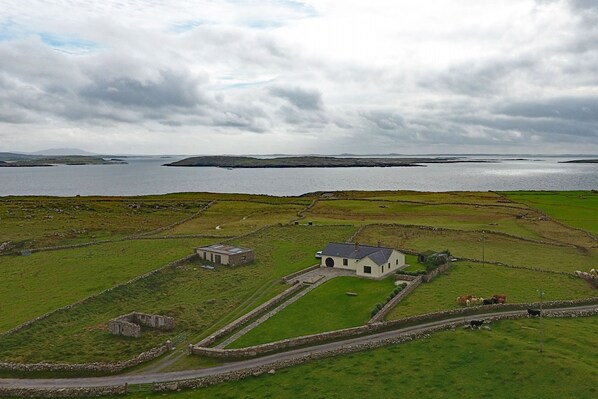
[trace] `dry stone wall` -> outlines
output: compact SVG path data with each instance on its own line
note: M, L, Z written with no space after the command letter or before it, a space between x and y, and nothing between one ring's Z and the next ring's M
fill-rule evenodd
M250 358L281 350L307 345L311 345L369 334L382 331L396 329L426 322L444 319L456 316L473 317L479 314L494 311L502 311L521 310L540 307L540 303L523 303L519 304L501 304L455 309L404 318L397 320L373 323L367 325L282 340L260 345L243 348L231 349L209 348L197 345L189 347L189 353L200 356L231 359ZM561 307L570 307L594 304L598 304L598 297L576 300L543 302L545 313L550 312L550 308Z
M232 322L226 326L200 341L197 345L199 347L207 347L211 345L219 339L225 336L242 325L269 309L279 304L302 289L304 287L300 284L295 284L283 292Z
M156 274L165 269L177 267L190 261L197 258L197 254L192 254L184 258L179 259L167 265L136 277L124 283L113 286L98 293L87 297L79 301L54 310L39 316L13 328L0 334L0 338L4 336L10 335L26 328L37 322L57 313L63 312L72 308L78 306L114 290L125 287L135 282Z
M83 387L73 388L14 388L0 387L0 396L6 396L22 398L40 398L83 397L113 396L120 395L124 395L127 393L125 384L118 386L95 387L81 388Z
M375 323L383 320L386 315L402 300L408 295L412 292L421 284L423 280L422 276L418 276L413 280L401 291L393 298L377 313L368 321L368 324Z
M113 363L100 362L86 363L22 363L0 362L0 371L27 372L43 372L47 371L68 372L98 372L111 374L120 372L126 369L157 358L172 348L169 342L165 344L142 353L133 358Z
M148 314L136 312L133 312L128 314L118 317L109 321L108 326L109 332L114 335L120 335L138 338L141 336L141 326L146 326L152 328L169 331L175 329L175 320L171 317L160 315Z
M287 360L276 361L266 365L244 368L240 370L224 373L217 375L204 377L176 382L162 383L154 384L153 389L158 392L171 391L175 390L199 388L230 381L236 381L248 377L261 375L265 373L271 373L276 370L301 364L308 361L377 348L385 346L429 337L431 333L447 329L451 329L456 327L456 323L447 323L447 324L431 327L415 333L407 333L384 339L369 341L357 344L345 345L327 351L315 352ZM595 308L590 310L582 310L546 311L546 317L571 317L594 316L598 315L598 309ZM489 317L485 319L489 322L507 319L513 319L525 317L521 315L514 316L510 315L500 315L502 316ZM534 305L532 304L522 304L525 305Z

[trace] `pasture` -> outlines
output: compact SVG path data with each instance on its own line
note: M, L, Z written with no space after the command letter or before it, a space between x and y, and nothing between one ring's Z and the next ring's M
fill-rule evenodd
M477 399L481 397L505 399L535 399L590 398L596 396L598 375L594 360L598 358L598 347L595 343L595 332L598 328L598 317L566 319L544 319L544 354L538 353L538 319L528 319L498 322L491 325L491 330L472 331L459 328L455 330L435 333L428 338L372 350L314 361L291 368L279 370L273 375L268 374L190 391L170 392L165 395L178 399L196 399L219 398L223 399L300 398L324 398L405 397ZM131 399L164 397L165 394L130 394Z
M522 203L539 210L560 221L570 226L582 229L598 236L598 193L594 191L569 191L565 192L512 192L504 193L508 199Z
M588 270L594 267L598 262L598 248L576 248L572 246L554 245L547 243L532 242L489 232L485 233L485 238L482 244L482 233L452 230L423 229L416 227L393 225L369 225L362 230L357 238L360 243L374 244L379 241L384 245L416 251L434 250L439 251L448 248L454 256L489 262L499 262L510 265L567 272L572 273L576 270Z
M47 197L10 197L0 198L0 244L11 240L16 250L53 246L120 238L154 230L171 224L190 216L199 210L209 202L195 198L171 196L161 197L74 197L69 198Z
M592 287L585 281L576 277L495 266L462 261L456 263L452 268L429 283L422 284L412 293L400 302L386 317L389 320L438 311L451 309L462 308L457 303L457 297L463 295L474 295L480 297L488 298L495 294L507 294L507 303L522 303L539 301L537 290L541 288L545 292L544 301L584 298L598 295L596 289Z
M3 284L0 288L0 332L46 312L74 302L165 265L192 252L194 247L222 241L256 250L256 263L238 268L217 267L214 271L202 269L200 263L190 263L174 269L170 268L50 316L27 329L0 338L0 360L25 362L50 361L63 362L114 361L131 357L174 336L183 336L186 343L197 341L285 289L279 281L282 276L317 263L314 253L331 241L346 241L360 228L356 241L375 246L379 240L383 245L417 251L450 249L455 256L475 259L479 262L459 262L455 268L429 284L423 284L389 315L389 319L457 307L456 297L464 294L491 295L497 293L508 294L508 302L534 301L537 287L545 289L546 300L579 298L597 295L586 282L568 276L501 267L488 262L566 272L589 269L598 265L598 240L577 228L596 233L596 193L473 193L361 192L349 191L323 196L317 193L296 197L203 193L190 193L137 197L87 197L65 198L37 197L0 198L0 244L11 240L15 250L110 239L118 240L128 236L154 232L147 238L17 256L1 256L0 262ZM393 288L389 280L377 281L342 278L324 284L238 341L238 346L363 324L375 303L383 301ZM428 393L420 389L425 371L436 366L413 355L410 369L402 368L402 350L388 349L392 355L376 356L372 363L352 355L334 359L338 367L348 368L335 384L353 378L363 384L381 383L377 396L394 391L398 385L407 396ZM180 395L239 396L238 387L247 386L247 398L259 391L261 397L297 396L306 380L294 370L315 370L315 366L306 365L264 377ZM170 333L146 330L139 340L108 335L106 321L133 310L175 316L178 329ZM427 380L432 393L454 395L453 386L435 377ZM313 375L317 396L335 396L336 392L324 386L320 377ZM437 351L451 360L465 355L457 344ZM288 374L299 380L280 380L285 388L264 389L263 383ZM190 217L213 200L213 204L190 220L162 232L154 231ZM199 366L203 361L184 359L170 366L174 369ZM315 199L315 203L298 225L287 225ZM475 336L459 331L445 334L465 340ZM571 334L565 322L554 321L554 328ZM406 257L412 271L420 269L413 256ZM391 375L380 377L378 370L393 366ZM487 367L491 358L478 359L480 367ZM357 395L359 388L346 391L343 396ZM412 344L417 348L424 348L428 340ZM482 256L481 231L486 231ZM582 364L571 364L575 370L583 370ZM333 369L323 368L323 375L332 374ZM348 291L359 293L354 298L344 294ZM523 334L513 347L526 341ZM190 235L198 238L163 238ZM466 391L467 383L456 386ZM496 384L507 378L501 374Z
M268 203L244 201L217 201L208 209L196 218L160 234L170 236L175 235L200 234L231 237L252 231L263 226L281 223L285 224L297 218L297 213L310 203L301 204L293 203L288 204L284 203Z
M24 362L51 361L77 362L92 361L113 361L131 357L179 334L183 334L191 341L197 341L226 322L250 310L287 287L277 282L282 276L315 264L314 252L324 246L329 240L345 241L355 230L350 226L327 227L309 226L287 226L270 228L237 240L236 244L256 249L256 262L238 268L218 267L213 272L199 267L201 263L190 264L174 269L164 269L159 273L103 294L91 300L65 311L57 313L23 330L0 339L0 360ZM163 314L175 317L177 324L176 331L169 333L150 330L145 331L140 339L113 336L107 333L106 324L110 319L134 310L142 312ZM141 240L146 244L171 242L179 248L184 243L185 249L190 252L197 241L185 239L181 240Z
M355 277L336 277L326 282L275 315L231 344L230 347L242 347L265 343L277 340L344 328L353 327L365 324L370 318L370 312L376 303L383 302L394 288L393 280L389 278L379 281L362 279ZM357 294L356 296L346 295L347 291Z
M192 253L193 247L208 241L184 239L182 240L143 240L109 243L80 248L34 253L29 256L5 256L0 258L0 273L2 273L2 284L0 284L0 303L3 309L0 313L0 332L5 331L28 320L60 307L64 306L158 268Z

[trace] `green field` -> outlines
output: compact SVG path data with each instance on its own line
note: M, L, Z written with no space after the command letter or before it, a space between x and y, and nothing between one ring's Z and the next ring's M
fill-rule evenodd
M218 267L216 271L207 271L198 264L192 264L175 269L167 269L158 274L104 294L72 309L51 316L35 324L29 328L2 338L0 342L0 359L23 362L52 361L79 362L94 360L99 361L111 361L128 358L180 334L184 334L194 342L225 321L241 315L287 287L277 283L282 276L315 264L314 252L324 246L329 240L343 241L353 233L354 229L350 226L327 228L312 226L288 226L271 228L239 240L237 244L256 249L256 261L246 266L234 268ZM106 323L112 318L132 311L164 314L175 317L177 324L176 332L169 333L148 330L138 339L111 336L106 330ZM165 246L168 241L179 246L183 243L192 248L190 239L180 240L144 240L139 242L148 245L155 242Z
M272 317L233 343L231 347L242 347L265 343L277 340L344 328L353 327L365 324L371 317L370 312L376 303L381 302L390 294L394 287L392 279L386 279L379 281L362 279L355 277L337 277L324 283L305 296ZM346 295L347 292L357 293L357 296Z
M482 232L470 232L455 230L433 230L393 225L371 225L363 229L359 235L358 240L363 243L375 244L378 240L384 245L417 251L435 250L439 251L448 248L454 256L487 261L534 268L568 272L572 273L576 270L588 270L598 265L598 248L587 249L582 247L560 246L527 241L507 236L487 232L482 246Z
M45 197L10 197L0 198L0 243L11 241L15 249L20 249L63 245L108 239L116 239L153 230L176 222L190 216L206 205L208 201L173 195L160 197L85 197L67 198Z
M155 398L167 396L179 399L219 398L223 399L298 398L327 398L360 399L364 397L447 398L476 399L482 397L506 399L532 399L593 398L598 392L598 371L595 366L598 355L598 347L595 343L595 332L598 328L598 317L566 319L544 319L544 353L538 353L538 320L532 319L499 322L491 325L491 330L475 331L460 329L435 333L429 338L342 356L313 361L293 368L279 370L273 375L266 374L239 381L179 393L130 395L131 398Z
M281 223L285 224L297 218L297 213L308 205L309 201L304 204L284 204L276 203L272 204L259 202L239 201L220 201L215 203L198 217L161 234L164 235L202 234L220 236L234 236L249 232L263 226Z
M452 268L429 283L420 285L416 290L404 299L387 315L387 319L398 319L409 316L451 309L462 308L457 303L457 297L463 295L475 295L479 297L488 298L496 294L507 294L507 303L523 303L540 301L536 291L541 288L545 293L544 300L548 301L592 297L598 294L597 290L585 281L575 277L548 273L541 273L525 270L485 265L467 262L457 262Z
M0 308L5 308L0 313L0 332L5 331L28 320L52 310L69 304L155 269L159 268L175 260L191 254L194 248L208 241L184 239L185 240L141 240L103 244L73 249L34 253L29 256L7 256L0 258L0 273L2 273L2 284L0 284Z
M557 219L570 226L582 229L598 236L598 192L592 191L571 191L567 192L513 192L505 193L506 197L514 201L520 202L545 213L552 217Z
M0 256L0 332L165 265L192 252L194 247L223 241L256 250L256 262L237 268L218 267L213 272L202 268L198 262L167 269L53 315L21 331L0 338L0 360L26 362L114 361L128 358L178 335L183 339L180 351L285 289L280 277L317 263L314 253L332 241L345 242L361 227L357 242L415 251L448 249L456 256L478 260L457 262L456 267L429 284L422 284L387 317L392 319L457 307L456 296L467 294L485 295L507 294L509 303L535 301L537 288L546 291L545 300L570 299L596 296L596 289L580 279L558 274L501 267L490 262L569 273L598 267L598 240L588 233L598 232L598 194L593 192L423 193L408 191L350 191L292 197L206 193L188 193L134 197L0 197L0 243L11 251L108 239L113 240L148 232L151 239L121 241L21 256ZM531 365L520 355L536 353L526 349L535 333L533 321L504 322L491 331L439 333L429 340L322 361L233 384L178 395L182 397L333 397L379 396L468 397L476 385L484 388L478 394L489 396L508 381L521 381L523 396L504 388L504 397L531 397L533 385L522 383L537 376L546 386L548 397L584 397L579 392L590 392L587 383L559 389L557 376L570 369L585 377L597 377L586 370L586 356L595 355L595 346L586 353L576 343L569 349L573 335L584 343L597 318L585 320L547 321L561 337L549 341L553 351L541 360L557 370L553 375L537 375L545 369ZM378 282L347 277L334 279L322 285L233 344L239 346L364 324L376 302L383 302L393 288L390 279ZM144 331L140 340L111 336L106 330L107 320L133 310L174 316L178 323L175 332ZM177 370L214 364L201 358L184 356L163 370ZM497 358L509 364L508 371L489 373ZM155 231L187 218L212 201L211 205L193 218L164 231ZM406 256L411 270L420 270L414 255ZM299 226L291 223L315 200L314 206L305 212ZM488 356L470 354L470 345ZM577 375L564 374L576 384ZM190 235L198 238L163 238ZM301 392L308 384L313 390ZM154 367L161 359L145 367Z

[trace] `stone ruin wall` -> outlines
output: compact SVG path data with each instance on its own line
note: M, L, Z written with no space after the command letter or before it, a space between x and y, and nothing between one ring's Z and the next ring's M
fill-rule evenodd
M145 326L163 330L173 330L175 327L175 322L174 318L166 316L141 313L137 312L133 312L128 314L118 317L109 321L108 326L109 332L114 335L119 335L137 338L141 337L141 326Z

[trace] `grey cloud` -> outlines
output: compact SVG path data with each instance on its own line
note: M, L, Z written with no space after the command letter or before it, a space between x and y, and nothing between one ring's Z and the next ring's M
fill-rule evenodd
M383 130L396 130L405 126L405 122L403 118L398 114L394 112L390 111L371 111L367 112L363 112L361 115L368 121L372 123L379 128Z
M287 100L296 107L302 110L315 111L322 110L323 106L322 97L320 92L313 90L309 90L298 87L275 87L269 90L271 94L277 97L283 98Z
M512 116L516 116L528 118L542 118L561 119L579 121L598 122L598 97L558 97L540 101L534 101L518 102L506 105L497 109L497 113Z
M190 108L203 103L207 101L199 94L197 81L188 76L170 71L160 71L158 81L142 81L128 77L124 77L108 80L99 79L80 91L81 96L88 99L113 103L124 106L155 108L170 107L177 107Z

